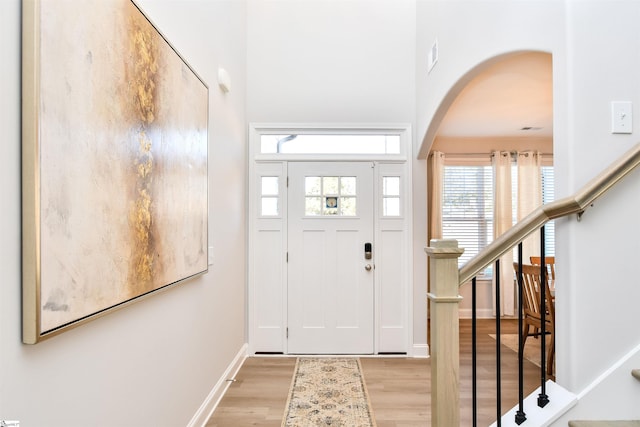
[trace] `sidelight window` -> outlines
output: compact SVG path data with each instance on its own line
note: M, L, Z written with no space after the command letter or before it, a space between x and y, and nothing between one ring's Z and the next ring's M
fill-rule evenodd
M400 176L384 176L382 180L382 190L383 204L382 208L384 217L397 217L401 215L400 210Z
M279 177L275 176L261 176L261 216L279 216Z

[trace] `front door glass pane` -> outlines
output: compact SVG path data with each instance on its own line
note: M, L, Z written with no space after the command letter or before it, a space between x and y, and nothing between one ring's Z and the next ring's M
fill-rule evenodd
M343 216L356 216L356 197L340 197L340 214Z
M322 214L321 201L321 197L305 197L305 215L310 216L318 216Z
M341 195L346 196L356 196L356 177L341 177L340 184L340 191Z
M323 194L326 195L337 195L339 192L338 188L339 178L337 177L323 177Z
M318 196L322 194L321 188L322 182L322 178L314 176L305 177L305 195L309 196L314 195L318 195Z
M355 216L357 211L356 207L357 203L357 193L356 189L357 185L356 177L324 176L307 176L305 179L305 216Z

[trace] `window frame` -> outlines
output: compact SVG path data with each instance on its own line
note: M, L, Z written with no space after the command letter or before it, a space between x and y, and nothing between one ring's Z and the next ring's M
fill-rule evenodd
M365 161L404 162L410 159L411 124L371 124L361 125L329 124L321 126L310 124L275 124L251 123L249 127L250 158L254 161L304 161L308 160L317 161ZM287 153L261 153L261 135L288 135L290 134L305 135L399 135L400 142L399 153L389 154L373 154L361 153L349 154L339 153L327 154L301 153L297 154Z
M445 154L444 168L455 166L462 167L487 167L492 168L491 156L487 154L467 155ZM551 167L551 175L552 192L551 197L555 197L555 171L552 156L543 154L541 164L541 172L543 199L543 204L555 200L545 193L545 182L543 178L545 174L544 169ZM552 221L546 224L545 231L545 256L555 256L555 227ZM492 265L478 274L478 280L491 280L493 276ZM492 236L483 247L478 244L478 253L482 251L486 246L494 240ZM444 236L444 225L445 221L444 214L444 204L441 208L442 218L443 238ZM443 204L445 199L444 190L444 176L443 179ZM492 189L495 189L495 183L492 182ZM514 189L518 187L512 182ZM491 210L494 210L492 205ZM461 257L461 260L466 259Z

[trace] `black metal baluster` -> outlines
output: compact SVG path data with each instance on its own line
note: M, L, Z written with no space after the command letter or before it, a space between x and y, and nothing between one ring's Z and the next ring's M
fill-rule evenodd
M477 319L476 288L476 276L472 280L472 421L473 427L477 427L477 335L476 324Z
M542 408L549 403L549 399L546 393L546 283L547 279L545 253L545 227L542 225L540 233L541 258L540 262L541 276L540 304L541 322L541 391L538 397L538 406Z
M501 334L500 327L501 315L500 292L500 262L498 258L495 263L496 291L496 298L495 296L496 304L496 397L497 427L501 427L501 349Z
M523 408L524 392L524 382L523 363L524 359L523 336L523 287L522 278L523 250L523 245L521 241L518 245L518 270L517 274L518 294L518 346L518 373L519 395L519 406L515 416L515 421L517 425L519 425L526 421L526 415Z

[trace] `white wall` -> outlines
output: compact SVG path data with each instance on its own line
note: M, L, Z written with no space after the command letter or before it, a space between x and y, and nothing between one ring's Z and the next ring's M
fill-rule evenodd
M247 115L249 121L276 122L334 122L338 123L361 122L412 122L414 109L413 72L415 36L414 0L381 0L373 2L362 0L339 2L320 0L248 0L248 94Z
M245 343L245 109L245 80L246 4L235 0L216 1L140 0L140 5L174 45L208 83L210 90L210 213L209 242L214 248L214 263L208 274L33 346L21 345L20 171L20 0L2 0L0 4L0 44L4 59L0 62L1 78L0 120L3 137L0 146L0 184L3 206L0 216L0 269L2 276L0 284L0 419L20 419L22 427L89 426L183 426L189 422L230 363ZM218 65L226 67L233 80L233 91L225 95L218 90L216 79Z
M565 362L561 367L567 374L562 378L571 388L580 390L618 359L640 343L640 311L636 308L640 297L640 287L636 283L638 255L640 251L640 229L637 212L640 189L640 171L635 171L618 186L595 203L594 207L585 213L581 222L567 221L563 236L567 244L563 253L557 254L569 263L567 270L558 271L557 278L567 285L557 292L557 298L567 299L568 322L562 325L558 337L572 344L562 357ZM567 179L567 188L574 192L599 171L639 141L640 117L638 110L640 103L640 57L636 53L640 51L640 29L637 25L640 15L640 2L598 0L587 2L568 2L567 10L568 58L568 77L565 89L568 101L568 137L565 143ZM634 104L633 135L611 134L610 101L630 100ZM628 412L615 414L621 418L640 419L640 405L628 407ZM581 404L575 410L587 418L599 410L595 405ZM640 395L637 387L610 391L610 395L632 394L637 400ZM637 382L629 379L628 384L632 386ZM597 35L592 28L598 28Z
M564 35L561 30L564 24L564 2L560 0L546 0L542 1L528 0L515 2L503 1L479 1L461 0L453 2L435 0L417 2L417 112L418 118L417 139L422 140L430 124L438 125L439 121L432 122L432 118L441 119L446 112L439 106L451 102L472 76L467 74L476 67L485 67L491 65L485 61L507 53L525 50L534 50L564 54ZM439 58L432 71L428 73L427 59L429 50L437 39L439 48ZM423 147L423 155L427 154L430 144ZM555 73L556 63L554 58L553 68Z
M541 50L553 53L554 93L554 162L556 169L556 192L559 197L573 194L593 176L637 142L639 114L635 114L634 125L635 133L631 135L614 135L610 133L610 100L629 100L640 106L640 55L640 30L636 24L640 16L640 3L625 1L499 1L440 1L418 2L418 68L426 69L426 53L435 39L439 41L440 59L429 76L417 74L418 139L425 135L432 120L440 115L439 107L452 99L471 70L488 60L509 52L523 50ZM640 251L640 228L637 218L640 171L636 171L587 211L579 223L574 216L558 220L556 226L557 287L556 298L557 328L557 362L558 382L570 390L579 393L621 357L640 343L640 331L636 326L640 320L637 303L640 299L640 287L635 283L637 256ZM580 402L571 416L588 418L596 415L597 406ZM638 407L629 404L626 411L609 415L614 418L639 418ZM627 388L597 394L615 396L629 392L638 397L632 381L626 381ZM430 141L426 141L423 152L428 151Z
M340 2L321 0L248 0L248 90L247 117L249 122L268 123L415 123L415 0L383 0L375 1L357 0ZM416 295L414 309L414 343L426 345L426 299L425 282L426 258L424 253L426 204L424 196L426 179L423 162L414 162L414 291Z

